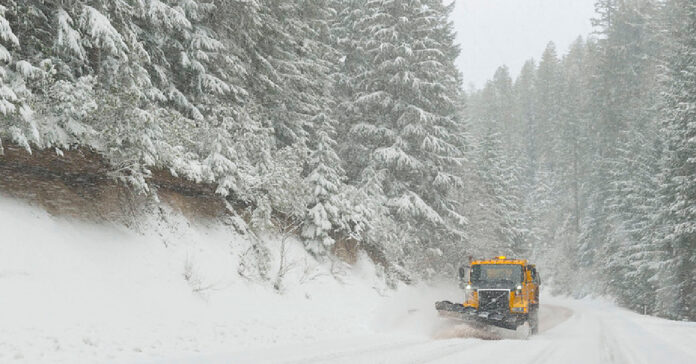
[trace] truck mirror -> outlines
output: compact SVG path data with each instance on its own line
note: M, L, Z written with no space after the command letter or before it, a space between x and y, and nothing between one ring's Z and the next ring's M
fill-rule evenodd
M467 267L465 266L461 266L459 269L458 273L460 281L461 280L465 280L467 275Z

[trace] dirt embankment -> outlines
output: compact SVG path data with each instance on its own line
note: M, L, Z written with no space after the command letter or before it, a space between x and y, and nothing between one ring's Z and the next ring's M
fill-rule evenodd
M121 223L129 226L137 222L140 215L157 208L158 203L163 203L179 211L190 220L223 219L231 214L227 206L232 206L236 213L248 222L249 206L243 202L227 199L215 193L215 185L198 183L174 176L166 170L153 170L148 182L151 190L151 195L139 193L110 176L112 168L100 154L87 148L76 148L59 151L55 149L34 150L30 153L20 146L6 141L2 141L4 152L0 157L0 194L24 200L40 206L53 215L70 217L92 221L107 221ZM359 250L363 249L378 263L387 264L381 252L362 245L356 240L336 235L334 254L350 264L357 260Z
M4 142L4 155L0 156L0 193L39 205L54 215L68 216L93 221L115 221L127 223L148 208L152 208L153 196L139 193L108 175L111 169L108 163L96 152L86 148L80 148L58 151L54 149L34 150L30 153L15 144ZM213 186L195 183L174 177L166 171L154 171L149 183L159 200L176 208L192 218L212 218L219 217L225 213L225 200L220 196L215 194Z

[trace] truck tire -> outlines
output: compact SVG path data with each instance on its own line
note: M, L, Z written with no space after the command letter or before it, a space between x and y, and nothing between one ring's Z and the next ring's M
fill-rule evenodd
M529 321L525 321L522 325L518 326L515 330L516 338L520 340L527 340L532 336L531 329L531 324Z
M533 308L530 312L528 318L528 319L530 326L531 334L534 335L538 334L539 329L538 308Z

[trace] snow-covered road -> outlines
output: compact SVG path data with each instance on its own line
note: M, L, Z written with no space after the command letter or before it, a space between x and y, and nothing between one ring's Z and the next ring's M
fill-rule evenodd
M386 286L375 265L365 256L352 266L341 267L319 262L308 256L302 243L294 240L286 252L296 268L286 272L282 293L262 282L239 277L240 254L248 250L247 240L230 232L226 226L190 224L174 213L166 215L168 224L151 220L140 235L118 226L103 226L53 217L40 209L0 197L0 338L0 363L92 364L97 363L203 363L477 363L645 363L696 364L696 323L675 322L636 314L604 301L564 299L548 295L549 287L542 287L541 334L528 340L519 340L510 331L476 332L438 317L433 305L436 300L459 300L462 293L453 280L433 281L393 289ZM267 243L278 263L279 241L269 236ZM212 289L197 293L193 289L208 286Z
M520 340L511 331L497 330L490 333L474 333L450 321L442 321L429 335L407 334L396 332L380 333L373 336L321 341L307 345L275 346L254 350L208 356L182 358L180 362L261 363L471 363L481 364L506 362L543 364L548 363L616 363L627 364L656 363L685 364L696 363L696 323L681 323L643 316L621 309L605 302L568 300L550 297L542 308L540 317L541 331L539 335L527 340Z

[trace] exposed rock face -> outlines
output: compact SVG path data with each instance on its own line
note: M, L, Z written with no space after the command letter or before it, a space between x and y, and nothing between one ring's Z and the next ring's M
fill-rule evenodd
M153 207L158 200L180 210L189 217L215 218L225 215L226 210L224 198L215 194L213 186L193 182L173 176L167 171L154 171L150 180L151 195L138 193L109 175L112 169L98 153L85 148L58 151L54 149L40 150L33 150L31 154L24 149L11 143L3 142L4 154L0 156L0 193L32 202L43 207L51 214L98 221L102 220L119 221L130 224L137 215L147 209Z

